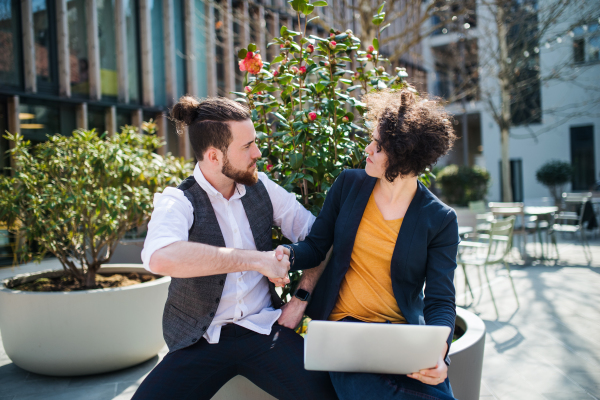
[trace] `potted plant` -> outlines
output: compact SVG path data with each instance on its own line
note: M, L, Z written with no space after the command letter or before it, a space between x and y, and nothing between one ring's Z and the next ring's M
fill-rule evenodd
M536 180L548 188L554 200L556 206L560 208L564 185L571 181L573 170L571 164L563 161L555 160L551 160L541 166L536 172Z
M76 131L70 136L51 135L46 142L33 146L18 134L5 136L15 144L10 152L13 160L13 175L0 178L0 221L18 232L23 241L18 250L20 261L39 260L49 252L61 262L62 270L19 276L4 281L0 289L0 330L6 352L16 365L33 372L52 375L78 375L103 372L130 366L153 357L163 346L161 316L170 278L154 276L143 269L141 265L116 265L102 268L110 260L119 241L125 233L147 221L151 213L153 194L166 186L175 185L191 173L191 165L170 155L163 157L153 153L161 144L151 124L145 124L146 134L141 134L131 127L124 127L121 132L111 137L100 136L94 131Z
M477 213L469 209L469 203L471 202L484 200L490 183L490 174L484 168L477 166L472 167L468 166L449 165L437 171L435 182L440 189L443 200L454 208L457 214L459 225L464 226L469 226L475 229L477 224Z

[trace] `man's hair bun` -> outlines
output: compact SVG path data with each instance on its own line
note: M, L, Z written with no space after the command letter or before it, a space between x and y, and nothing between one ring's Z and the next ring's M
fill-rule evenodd
M186 125L191 125L198 116L199 112L200 101L196 98L192 96L182 96L179 100L173 107L171 114L172 119L176 121L180 122Z

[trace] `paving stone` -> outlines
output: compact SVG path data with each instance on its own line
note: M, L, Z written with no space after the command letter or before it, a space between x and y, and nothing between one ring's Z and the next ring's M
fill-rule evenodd
M141 384L142 380L140 380L133 382L122 382L117 385L117 396L113 400L130 400L136 391L140 384Z
M43 393L38 393L26 395L16 395L14 400L39 400L37 399L49 400L110 400L115 397L116 389L116 384L110 384L106 385L98 385L91 390L88 388L81 388L47 391Z
M159 362L159 357L156 356L149 360L136 366L114 372L96 375L78 377L72 378L69 387L77 387L92 386L113 383L120 383L125 381L129 382L144 378Z

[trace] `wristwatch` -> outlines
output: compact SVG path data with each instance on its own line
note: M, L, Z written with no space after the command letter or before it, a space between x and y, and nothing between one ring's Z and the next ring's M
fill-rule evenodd
M310 298L310 293L307 291L303 289L297 289L294 295L294 296L302 301L306 301L307 302Z
M293 247L287 244L283 244L282 246L287 248L290 252L289 259L290 264L290 268L292 268L294 264L295 259L295 255Z

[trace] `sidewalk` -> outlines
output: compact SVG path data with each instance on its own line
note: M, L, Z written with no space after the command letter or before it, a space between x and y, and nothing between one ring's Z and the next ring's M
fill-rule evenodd
M490 268L492 286L500 314L497 320L487 287L478 285L476 269L468 270L476 298L476 304L468 309L477 313L485 321L487 332L481 394L481 400L538 400L583 400L600 399L600 346L598 340L600 329L600 239L591 239L594 262L588 266L578 244L565 241L558 246L562 261L557 265L512 266L514 280L522 306L518 308L505 270L499 266ZM140 365L124 370L101 375L71 378L46 377L24 371L12 364L5 354L0 341L0 400L59 400L84 399L88 400L130 399L139 384L166 353L166 348L156 357ZM46 260L41 265L29 264L16 269L0 268L0 280L20 273L60 267L55 260ZM462 271L457 271L457 304L464 305Z

